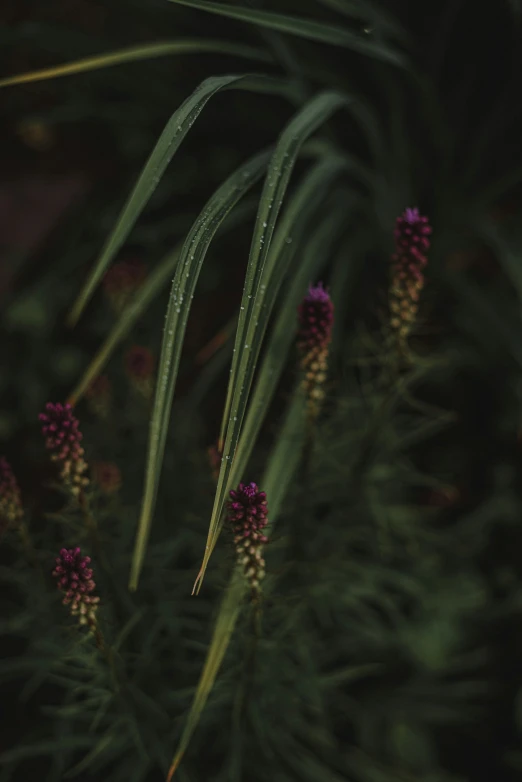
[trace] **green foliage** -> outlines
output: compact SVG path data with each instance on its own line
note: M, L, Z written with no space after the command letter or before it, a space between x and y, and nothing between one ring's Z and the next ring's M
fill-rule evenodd
M85 133L94 160L91 190L40 255L12 251L7 266L16 270L0 316L0 438L21 482L29 539L12 527L1 538L3 701L23 719L23 737L8 731L0 760L0 779L151 781L161 779L265 782L449 782L515 780L521 769L520 564L521 240L519 221L522 174L515 110L519 53L508 29L520 16L517 2L490 9L500 26L496 48L507 50L508 111L498 102L490 122L460 59L477 64L467 21L476 11L470 2L430 7L429 41L406 4L331 0L238 3L191 0L116 2L102 31L81 34L43 17L2 30L2 92L13 128L35 119L52 134ZM394 220L405 207L419 204L435 228L409 368L390 376L386 296ZM309 284L324 279L336 308L324 410L313 428L306 420L295 344L298 307ZM270 525L262 606L255 608L234 558L223 510L231 488L251 479L267 492ZM74 401L92 477L87 508L66 496L45 453L35 420L46 401L60 398ZM74 623L49 577L59 548L79 545L93 559L105 649ZM147 276L116 315L100 287L111 265L136 255L147 264ZM154 395L129 369L129 350L139 344L156 358ZM117 464L123 476L122 490L104 493L96 462ZM36 58L26 73L12 76L9 55L21 39ZM111 382L106 411L96 405L92 384L103 372ZM489 18L477 34L486 68L491 69ZM220 459L214 474L205 450L217 443ZM157 41L174 28L178 40Z

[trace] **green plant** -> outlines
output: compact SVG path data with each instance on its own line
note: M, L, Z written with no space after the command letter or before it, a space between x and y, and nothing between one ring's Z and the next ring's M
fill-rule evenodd
M0 81L4 88L189 52L210 52L221 73L222 56L238 58L232 74L205 76L192 92L177 79L178 103L169 104L170 83L162 76L142 95L154 119L172 112L117 217L110 208L111 227L66 320L74 333L95 333L99 347L68 387L69 400L81 411L95 380L115 366L122 343L140 328L158 356L153 401L150 359L145 392L131 396L128 378L117 374L118 405L106 400L84 429L94 459L112 459L122 468L122 492L103 493L101 480L47 512L45 525L27 525L43 580L59 550L82 546L95 563L103 643L68 626L53 593L36 587L22 547L1 573L13 594L2 631L25 641L25 655L2 662L0 676L27 676L24 697L31 698L44 682L53 688L49 728L36 725L34 741L4 753L6 777L30 755L50 757L49 780L89 773L111 781L167 779L328 780L455 782L469 773L447 758L453 731L461 738L484 722L493 679L491 634L500 618L494 609L497 569L484 565L491 527L513 529L521 509L513 460L481 463L489 483L490 499L460 505L451 484L472 479L473 448L466 438L445 440L466 412L467 396L502 357L506 387L515 387L520 373L520 237L509 219L499 228L491 212L520 186L522 167L502 160L485 121L470 138L451 114L451 97L442 95L435 67L451 38L442 36L433 60L425 62L416 39L382 4L342 0L311 0L302 7L175 0L169 11L185 24L213 13L229 32L229 44L218 38L142 44ZM411 362L389 374L390 342L381 335L393 318L381 301L388 287L394 220L419 201L435 227L423 294L400 340L412 350ZM225 543L224 514L231 489L253 480L266 492L270 520L260 617L248 601L248 586ZM307 416L297 346L299 304L317 278L325 279L336 310L327 374L321 371L322 408ZM188 393L181 393L190 324L202 285L225 300L223 342ZM141 227L143 245L161 259L97 332L98 286ZM226 172L182 172L184 149L199 126L220 140L213 157L232 151ZM456 250L469 252L479 241L494 249L501 270L489 288L475 271L458 273L447 260ZM504 584L502 621L514 627L520 608L520 581L509 566ZM113 127L142 152L152 128L135 137L121 128L136 114L123 104ZM229 299L229 252L236 252L244 290ZM197 198L172 228L171 201L179 204L197 181ZM517 408L514 391L498 402L490 443L501 441L500 407ZM213 440L221 459L215 483L204 450ZM224 394L220 422L199 408ZM239 137L251 133L244 155L233 154ZM497 111L501 132L510 135L509 116ZM491 171L476 164L485 148L492 159ZM164 301L165 325L151 304ZM258 129L251 113L269 118ZM222 118L227 124L221 137L215 126ZM234 42L249 29L249 44Z

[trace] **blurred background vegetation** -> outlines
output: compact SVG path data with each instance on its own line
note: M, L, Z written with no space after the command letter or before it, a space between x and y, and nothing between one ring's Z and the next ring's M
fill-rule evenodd
M289 475L269 550L265 626L247 716L236 719L249 622L239 623L178 775L180 780L360 782L512 782L522 775L522 532L522 319L522 153L522 9L516 0L431 2L322 0L232 1L221 6L291 15L349 32L372 51L335 46L164 0L4 0L0 9L0 79L151 42L204 39L251 47L258 58L239 57L233 48L153 57L51 79L2 87L0 141L0 446L19 479L30 528L49 572L60 545L77 545L78 521L51 485L55 474L45 452L36 417L47 401L67 400L117 319L105 288L98 289L74 329L66 318L159 135L174 111L208 76L260 72L286 77L296 86L292 98L232 90L212 98L190 131L115 261L142 264L148 277L185 236L212 193L246 159L273 143L300 106L322 89L338 89L356 98L368 113L362 128L347 111L332 118L315 137L352 157L357 175L335 191L295 240L302 257L314 247L324 255L319 268L337 306L327 399L309 466ZM85 639L80 646L51 583L48 597L24 564L14 538L1 540L2 620L0 779L65 779L76 763L77 780L164 780L190 709L233 561L230 543L221 538L199 597L189 595L204 550L215 487L207 451L219 435L236 323L260 189L244 199L208 252L190 311L150 547L145 561L143 587L129 597L126 586L140 506L152 401L129 373L129 350L145 347L158 366L170 278L117 347L103 371L111 387L110 415L103 419L87 398L77 404L88 460L117 465L123 478L120 492L95 504L112 568L98 578L101 595L113 577L121 588L105 619L115 640L124 626L125 665L132 682L126 700L112 695L106 671ZM375 429L376 381L395 219L408 205L429 216L434 231L418 328L412 343L420 362L407 389ZM290 357L262 428L245 480L279 476L274 451L297 374ZM318 236L314 230L343 207L343 230ZM299 159L289 190L293 193L320 146ZM363 478L351 468L371 444ZM403 52L405 66L386 61L390 50Z

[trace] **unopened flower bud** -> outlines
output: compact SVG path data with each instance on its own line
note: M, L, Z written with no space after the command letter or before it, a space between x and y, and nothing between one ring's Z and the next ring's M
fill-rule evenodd
M331 340L333 324L333 304L327 292L320 283L316 286L311 286L307 295L299 306L299 328L297 345L301 355L301 368L303 372L303 387L307 400L309 416L312 420L318 415L320 408L320 403L324 397L323 385L327 377L329 345Z
M47 403L45 413L40 414L39 418L43 425L42 431L46 438L46 447L51 453L51 459L59 464L61 468L60 477L65 487L69 489L74 496L78 497L83 489L88 485L89 481L85 474L87 470L87 465L84 459L84 450L81 445L82 435L79 429L79 421L73 414L71 404Z
M262 531L268 523L267 515L268 511L265 492L260 491L255 483L244 484L240 483L235 491L230 491L230 499L227 503L227 519L232 529L237 561L242 568L245 576L249 583L254 596L258 596L260 589L259 583L265 575L265 562L263 556L263 547L269 541Z

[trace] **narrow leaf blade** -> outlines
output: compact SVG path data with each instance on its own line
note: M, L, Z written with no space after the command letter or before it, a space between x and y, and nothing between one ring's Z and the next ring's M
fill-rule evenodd
M285 291L285 300L269 340L245 419L231 472L231 484L235 485L241 480L254 447L260 430L287 360L289 352L295 339L296 329L297 310L310 282L315 280L319 269L325 265L333 246L342 230L346 217L344 204L342 210L338 210L323 221L307 243L305 249L300 248L299 258L300 262L292 276ZM302 219L305 223L308 215L303 215ZM299 233L299 229L296 225L295 234Z
M69 317L70 324L74 324L80 316L112 260L127 238L134 225L150 199L173 156L210 99L220 91L228 88L239 87L246 89L277 92L285 94L288 90L288 83L267 77L242 75L230 75L219 77L211 77L203 82L198 87L173 114L163 131L122 210L114 227L106 242L98 259L75 303Z
M0 79L0 88L5 87L54 79L107 68L138 61L173 55L211 53L225 54L265 62L269 62L271 58L267 53L260 49L231 42L224 42L217 40L198 39L188 40L168 41L123 48L102 54L82 58L68 63Z
M179 258L182 246L179 245L163 259L126 308L98 351L92 360L80 381L67 400L73 405L77 404L96 377L100 374L118 345L129 332L141 315L165 286L170 278Z
M207 250L215 234L232 209L247 191L261 178L270 158L270 151L264 151L251 159L239 169L215 192L198 217L185 240L173 281L166 317L166 321L158 372L158 378L150 428L144 492L138 529L131 568L129 589L136 590L144 558L154 511L167 435L172 403L186 327L195 288Z
M243 600L247 591L243 574L237 568L232 575L231 582L221 605L204 666L190 711L178 746L167 777L167 782L171 781L180 764L196 728L217 676L231 639ZM305 411L304 400L300 392L295 392L293 399L267 467L262 483L270 502L270 527L273 528L289 485L299 462L304 440L304 429Z
M404 56L394 48L377 40L371 40L366 36L357 34L345 28L335 25L283 14L249 8L244 8L216 2L209 2L205 0L169 0L171 2L260 26L280 32L331 45L344 47L373 58L399 66L405 66L406 62Z
M350 99L345 95L334 92L324 92L312 99L290 122L282 133L270 164L256 221L238 323L235 345L235 360L233 364L224 416L227 421L227 429L222 461L203 562L193 590L199 589L210 557L217 538L224 499L231 487L230 478L231 467L237 445L261 342L274 301L276 290L272 287L270 300L265 296L273 271L273 263L268 264L264 272L278 215L281 208L291 174L301 146L308 137L338 109L350 103Z

